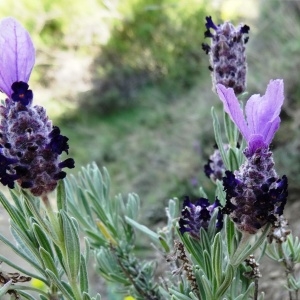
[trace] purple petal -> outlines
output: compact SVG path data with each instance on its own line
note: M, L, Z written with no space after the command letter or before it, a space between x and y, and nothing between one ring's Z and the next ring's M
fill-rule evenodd
M221 101L223 102L225 112L228 113L234 123L235 123L246 140L248 141L249 135L249 130L246 123L241 107L237 98L236 97L234 92L232 88L227 88L221 84L217 84L217 92Z
M245 112L247 120L247 122L250 134L254 134L261 133L261 129L260 128L256 128L258 127L257 116L258 114L257 109L259 105L262 101L263 100L261 96L257 94L253 95L252 95L247 102L245 108Z
M248 125L250 134L258 134L262 135L265 143L269 145L276 131L278 130L280 121L279 115L284 98L283 91L283 80L272 80L268 85L265 95L261 97L258 95L253 95L248 101L245 108Z
M265 130L264 131L265 141L268 146L271 142L274 136L274 135L279 128L280 122L280 117L277 117L274 121L270 122L271 123L267 125Z
M15 82L19 81L28 82L35 60L35 52L33 44L28 33L19 22L9 16L8 18L3 19L0 23L0 88L6 95L10 97L12 93L11 85Z

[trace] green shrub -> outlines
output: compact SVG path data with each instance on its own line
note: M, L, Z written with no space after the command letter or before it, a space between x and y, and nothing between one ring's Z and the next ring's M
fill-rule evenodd
M204 26L208 8L203 1L190 1L188 6L185 1L164 0L135 0L120 1L119 11L121 18L115 22L108 43L102 48L98 58L95 62L95 71L94 90L89 104L94 109L106 112L118 108L135 104L140 95L140 91L146 87L154 85L165 92L166 98L170 98L177 93L192 86L196 78L204 71L208 77L208 61L201 48L204 37Z

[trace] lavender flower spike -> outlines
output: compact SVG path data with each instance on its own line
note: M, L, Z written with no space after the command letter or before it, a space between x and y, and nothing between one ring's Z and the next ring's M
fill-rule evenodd
M6 94L7 98L4 104L0 106L1 123L0 124L0 157L3 166L0 171L0 182L10 188L14 187L15 180L23 188L28 188L34 196L43 196L54 190L57 185L58 180L63 179L66 175L62 168L74 168L74 160L70 158L63 161L60 160L60 156L64 150L68 154L69 145L67 144L68 138L60 134L60 129L52 124L48 118L44 108L32 103L33 97L33 93L29 88L28 82L35 59L35 51L32 42L28 33L17 21L12 18L5 18L0 23L0 89Z
M0 89L10 98L13 92L11 87L13 83L21 81L27 83L29 79L31 72L35 62L35 50L28 32L23 28L21 24L11 17L3 19L0 23Z
M280 119L279 115L284 100L283 87L283 80L279 79L275 80L271 80L267 87L265 95L261 96L257 94L251 96L246 104L245 110L246 118L245 118L242 110L233 90L220 84L217 85L217 92L224 105L225 112L228 113L232 120L237 126L248 144L248 148L245 153L248 158L255 153L257 149L267 149L273 138L275 133L279 129Z

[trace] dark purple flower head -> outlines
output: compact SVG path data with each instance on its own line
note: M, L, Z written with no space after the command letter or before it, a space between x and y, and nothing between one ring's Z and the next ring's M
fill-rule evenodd
M214 24L211 17L206 17L206 25L205 38L211 38L211 45L203 43L202 48L205 52L205 53L210 55L210 66L209 68L212 72L213 88L215 89L217 84L223 84L224 86L233 88L235 93L239 94L246 90L246 78L247 68L245 50L245 45L249 38L244 35L248 33L250 28L246 25L241 25L236 28L229 21L219 25ZM211 32L212 29L215 33Z
M247 160L235 174L230 171L226 171L223 181L224 189L226 193L226 205L222 210L224 214L229 214L231 218L236 224L239 230L254 234L261 228L268 223L275 224L283 213L284 208L287 201L288 192L287 190L288 184L286 175L279 179L274 169L274 164L271 152L266 149L259 149L250 157Z
M57 185L57 181L67 175L61 168L74 168L74 160L70 158L61 162L60 155L64 150L67 154L69 147L67 142L68 138L60 134L59 128L52 125L51 121L49 120L43 107L32 104L33 94L29 89L28 82L35 59L35 51L29 35L25 29L13 18L6 18L0 22L0 89L6 94L7 98L4 105L0 106L1 121L0 132L1 153L0 156L0 181L11 188L14 188L14 181L18 182L22 188L29 188L31 192L34 196L39 196L53 191Z
M217 200L211 205L207 198L201 198L197 200L194 205L190 200L189 197L186 197L183 204L182 215L179 221L179 229L182 235L187 231L193 237L199 239L200 228L207 230L213 213L216 208L221 206L219 200ZM223 222L223 218L220 210L217 217L216 227L218 230L222 229Z
M223 102L225 111L236 125L248 144L248 148L245 152L246 156L252 156L257 150L262 148L267 149L273 138L275 133L279 129L280 120L279 116L284 99L283 88L283 80L279 79L275 80L271 80L267 87L265 95L261 96L256 94L251 96L247 102L245 108L245 117L239 102L233 90L220 84L217 85L217 91L221 101Z

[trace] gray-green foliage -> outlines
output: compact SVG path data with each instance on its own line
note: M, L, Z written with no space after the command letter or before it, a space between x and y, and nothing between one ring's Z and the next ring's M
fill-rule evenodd
M49 206L46 210L41 204L39 199L30 195L24 191L17 189L11 191L12 203L1 193L0 198L1 203L5 208L11 219L10 223L12 235L15 241L9 240L0 234L0 240L4 243L22 259L28 263L33 270L31 271L16 264L8 258L1 255L0 258L5 264L9 265L15 270L30 277L38 279L47 287L45 291L29 286L25 287L21 285L12 284L8 290L13 290L27 299L35 299L25 291L38 293L41 299L48 299L52 297L55 299L67 299L71 300L78 299L99 299L100 295L95 297L89 296L89 289L86 265L87 261L86 257L81 254L80 243L78 232L78 224L76 220L68 215L65 210L61 208L65 206L65 197L63 181L57 190L57 195L59 211L55 214ZM8 282L2 289L2 294L7 288ZM88 252L89 248L84 249Z

